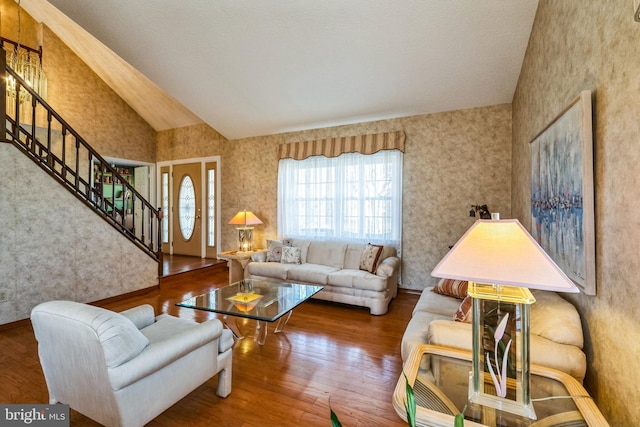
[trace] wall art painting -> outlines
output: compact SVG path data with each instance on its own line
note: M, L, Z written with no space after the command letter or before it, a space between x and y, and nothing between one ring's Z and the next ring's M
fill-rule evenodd
M591 91L584 91L537 136L531 141L531 158L532 162L531 187L532 235L564 272L588 295L596 295L593 169L593 140Z

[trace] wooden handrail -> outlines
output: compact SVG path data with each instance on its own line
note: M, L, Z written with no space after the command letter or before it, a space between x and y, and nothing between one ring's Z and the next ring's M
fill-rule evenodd
M5 136L1 140L12 143L96 213L159 263L158 272L162 275L161 211L152 206L124 177L95 150L43 99L13 70L6 63L6 54L2 51L0 55L0 67L6 72L5 77L11 76L16 82L16 96L10 105L13 114L7 111L7 96L1 97L0 110L6 118ZM111 197L104 197L102 190L102 183L95 182L94 167L99 170L101 178L110 173L114 182L122 184L122 196L130 195L132 208L130 215L123 204L122 208L117 207L115 201L116 197L114 184ZM6 94L6 78L1 78L0 83L0 90ZM52 135L56 132L60 132L60 140L54 140ZM38 126L39 121L46 120L46 125ZM39 132L46 132L46 136L39 136ZM136 213L136 207L140 207L140 213ZM131 221L126 221L129 214ZM138 222L140 229L135 229ZM46 119L42 118L46 112ZM19 118L26 117L26 121Z

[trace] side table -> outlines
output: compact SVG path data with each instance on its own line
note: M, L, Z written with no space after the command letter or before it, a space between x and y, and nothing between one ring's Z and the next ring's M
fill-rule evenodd
M420 345L413 349L404 366L404 372L408 380L401 374L393 395L393 406L400 417L406 420L406 411L404 405L406 398L406 380L412 386L416 400L416 425L421 426L449 427L454 425L454 418L466 405L464 427L498 426L502 427L517 426L544 427L561 426L609 426L592 399L580 383L566 373L532 364L530 368L531 372L531 394L537 417L535 420L473 403L468 403L468 387L472 356L470 352L432 345Z
M244 270L246 266L250 261L252 256L255 251L241 251L233 250L231 251L221 252L217 254L217 258L227 260L229 268L229 284L235 283L244 279Z

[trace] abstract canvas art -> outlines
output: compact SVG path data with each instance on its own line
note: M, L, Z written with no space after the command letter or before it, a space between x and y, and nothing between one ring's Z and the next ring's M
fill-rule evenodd
M534 237L562 270L588 295L596 295L594 218L592 124L591 91L584 91L537 136L531 141L531 201L532 223L531 232Z

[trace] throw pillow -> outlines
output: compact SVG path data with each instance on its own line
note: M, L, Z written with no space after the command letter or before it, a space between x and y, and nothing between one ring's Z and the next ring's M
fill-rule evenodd
M467 295L462 301L460 305L453 316L453 320L456 321L468 323L471 323L472 319L472 297Z
M281 263L288 264L301 264L301 249L298 247L283 246L282 248Z
M364 270L369 272L374 273L377 267L378 262L384 246L378 245L367 244L362 254L359 266L360 270Z
M267 262L280 262L281 258L283 243L279 240L267 240Z
M293 243L293 239L289 238L285 238L287 239L282 239L282 242L283 246L290 246L290 247L294 246Z
M463 280L446 279L444 278L439 281L439 282L433 289L433 291L439 294L450 296L455 298L462 299L466 297L467 295L468 282Z

